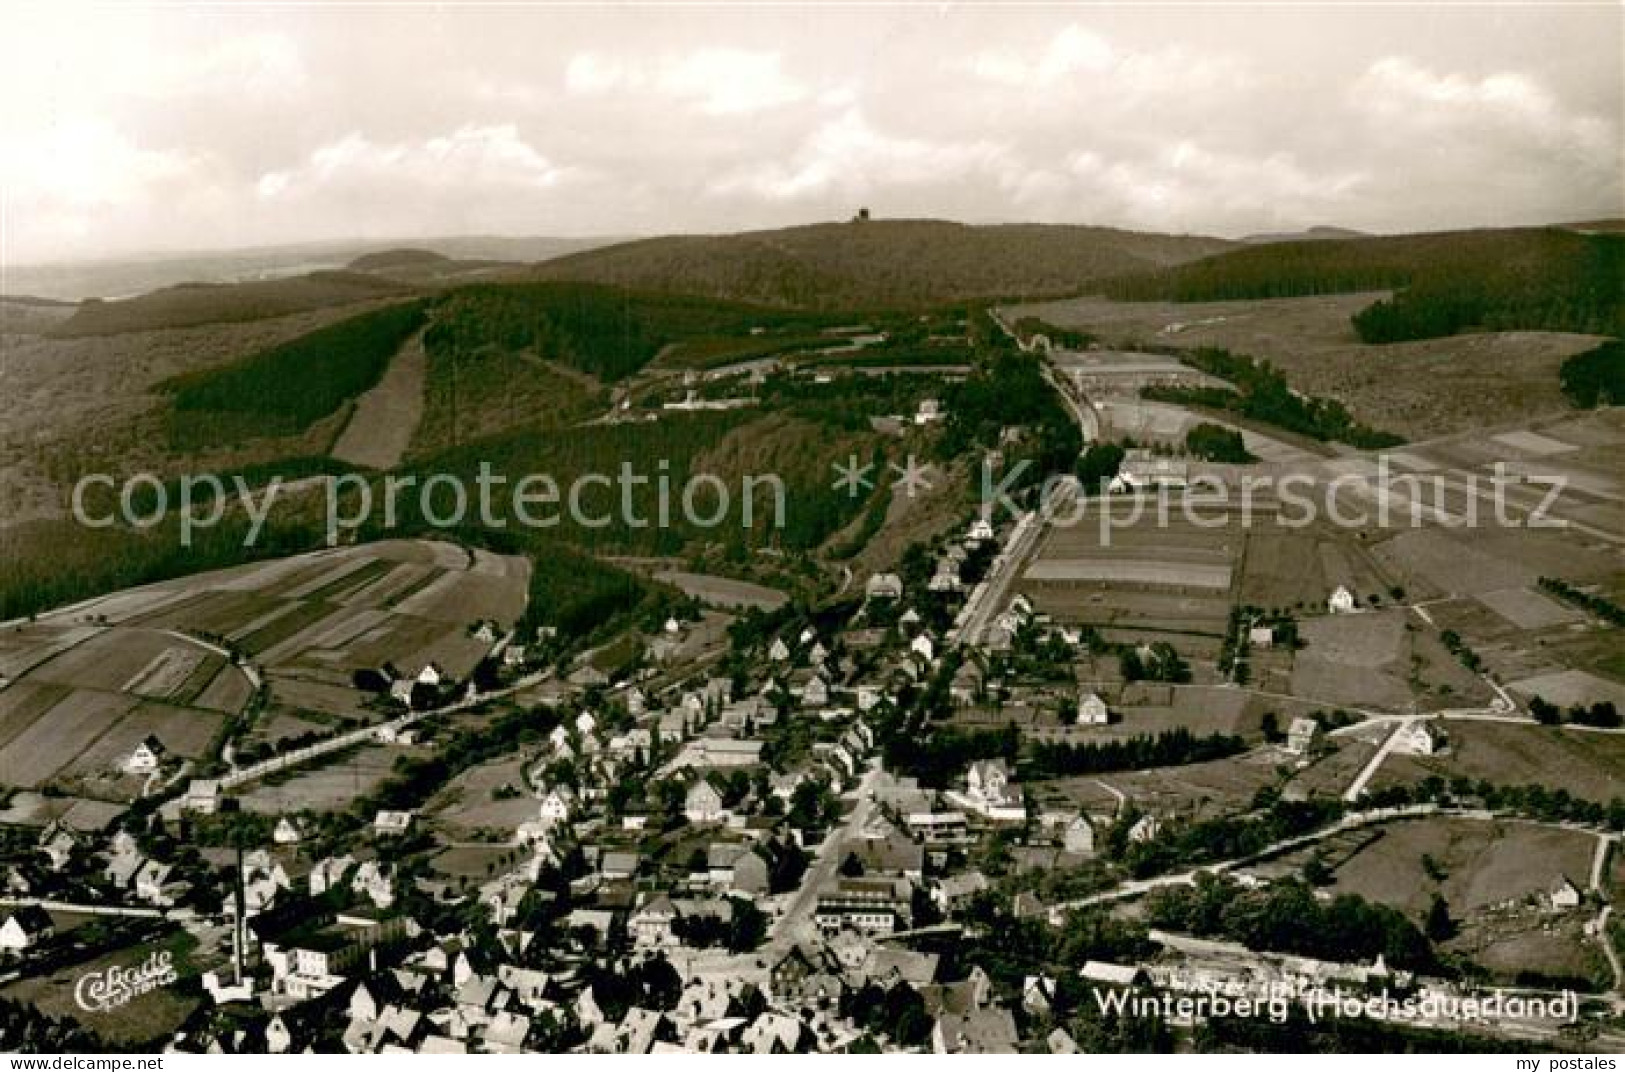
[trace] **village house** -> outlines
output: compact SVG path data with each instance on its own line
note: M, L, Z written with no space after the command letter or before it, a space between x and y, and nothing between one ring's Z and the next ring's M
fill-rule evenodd
M1346 586L1338 585L1327 600L1328 611L1334 614L1351 613L1356 609L1357 603L1354 595Z
M1104 700L1095 691L1085 691L1078 701L1076 725L1107 725L1110 721L1110 712Z
M135 776L148 776L160 769L168 750L156 736L149 735L139 742L122 764L122 769L125 774Z
M1013 1017L1009 1010L993 1006L957 1013L946 1013L938 1018L932 1034L932 1051L939 1054L970 1054L1015 1053L1018 1049L1018 1035Z
M409 831L413 821L413 813L409 811L399 811L381 810L376 813L373 825L374 833L382 835L403 835Z
M967 773L964 792L949 791L949 799L990 821L999 822L1021 822L1026 820L1026 806L1020 787L1011 781L1008 768L1003 759L991 759L973 763Z
M1547 890L1547 905L1552 912L1568 911L1579 908L1583 899L1580 888L1566 876L1559 875L1557 881Z
M549 790L543 798L538 808L538 819L549 828L567 822L574 810L575 802L575 793L567 786L561 785Z
M821 674L814 674L806 682L802 689L801 698L803 705L807 707L822 707L830 702L830 692L828 683Z
M904 588L900 577L894 573L878 573L870 576L865 585L866 598L872 600L896 600L902 597Z
M1095 833L1092 825L1087 817L1080 814L1069 823L1064 830L1062 843L1064 852L1091 857L1095 852Z
M1404 724L1396 731L1392 749L1395 753L1419 756L1432 756L1447 750L1448 742L1443 730L1433 720L1416 720Z
M906 926L911 914L911 886L906 879L841 878L819 893L814 921L822 932L831 933L849 928L863 934L884 935Z
M719 822L728 817L723 805L721 794L708 778L699 778L689 788L685 796L684 813L689 822L696 824L705 824Z
M1319 721L1309 717L1297 717L1290 723L1284 748L1287 752L1294 755L1308 755L1319 745L1323 732Z
M191 779L182 800L182 809L202 814L214 814L219 810L221 795L221 787L218 779Z
M51 918L44 910L34 906L24 906L12 910L0 926L0 953L21 954L49 939L55 933L55 926Z

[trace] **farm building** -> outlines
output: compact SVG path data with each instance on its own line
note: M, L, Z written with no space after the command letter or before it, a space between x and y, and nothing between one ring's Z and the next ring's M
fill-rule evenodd
M1295 755L1307 755L1318 745L1323 730L1316 720L1306 717L1294 718L1289 727L1285 747L1286 751Z
M1346 586L1340 585L1330 595L1327 602L1329 612L1335 614L1354 612L1357 605L1353 594Z
M1269 648L1273 646L1275 639L1274 627L1269 626L1251 626L1248 632L1248 644L1255 648Z

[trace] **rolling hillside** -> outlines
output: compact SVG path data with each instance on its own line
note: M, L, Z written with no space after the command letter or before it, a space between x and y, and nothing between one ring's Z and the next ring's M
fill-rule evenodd
M49 331L52 337L68 338L240 322L405 295L409 288L386 278L358 272L320 271L282 279L229 284L183 284L116 301L90 300L81 304L74 313Z
M1535 329L1604 334L1625 333L1625 238L1553 228L1527 228L1250 245L1188 264L1111 280L1103 289L1108 296L1124 300L1188 302L1279 298L1393 289L1396 295L1355 315L1354 326L1365 342L1381 343L1447 336L1461 331Z
M936 220L872 220L715 236L673 236L625 243L549 261L535 270L538 277L579 280L777 305L827 309L924 305L980 297L1057 295L1077 292L1105 277L1180 264L1227 249L1230 243L1214 238L1147 234L1093 227L1026 224L975 226Z

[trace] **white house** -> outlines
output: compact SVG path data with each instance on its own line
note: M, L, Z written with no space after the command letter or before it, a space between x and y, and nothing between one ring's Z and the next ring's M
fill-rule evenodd
M1089 856L1095 853L1095 837L1093 828L1087 817L1080 814L1069 823L1063 835L1063 847L1066 852Z
M1355 596L1346 586L1340 585L1330 594L1327 603L1329 612L1334 614L1343 613L1349 613L1355 610L1357 606Z
M575 796L568 786L559 786L551 790L542 801L539 810L539 818L550 826L566 822L570 817L575 801Z
M994 539L994 530L989 518L979 518L971 523L967 536L968 541L979 543Z
M788 660L790 655L789 647L785 643L782 638L775 638L768 651L768 655L771 660L777 662L782 662Z
M993 821L1023 821L1026 817L1026 805L1020 786L1012 782L1007 765L1002 759L991 759L973 763L968 770L966 780L967 788L963 793L951 792L946 794L950 800Z
M1449 744L1444 733L1435 722L1428 720L1420 720L1407 723L1397 730L1392 748L1396 753L1420 756L1432 756L1446 750Z
M1107 725L1110 720L1110 712L1105 702L1096 692L1086 691L1078 702L1076 724L1081 725Z
M830 691L827 681L820 675L815 674L806 683L802 692L802 703L807 706L822 706L829 703L830 697Z
M373 828L375 833L391 835L404 834L409 830L413 819L412 813L408 811L397 811L381 810L376 813Z
M218 779L193 779L189 784L182 801L182 809L211 815L219 810L221 787Z
M273 832L273 842L280 845L289 845L296 844L302 839L302 831L297 821L289 817L285 816L280 818Z
M0 952L21 953L50 937L54 930L54 925L47 913L36 907L23 907L14 910L0 925Z
M935 649L933 641L928 634L921 633L910 644L910 651L926 662L931 662L935 656Z
M894 573L878 573L873 575L867 580L865 588L866 598L894 600L901 598L903 591L903 584L899 576Z
M1250 626L1248 633L1248 642L1250 646L1261 649L1273 647L1275 637L1275 632L1273 626L1261 625Z
M1286 752L1296 755L1307 755L1318 743L1322 732L1320 724L1311 717L1298 717L1293 720L1289 727L1285 747Z
M1578 908L1582 900L1581 890L1566 876L1560 875L1557 881L1549 890L1547 895L1549 906L1552 911L1565 911Z
M139 742L122 764L123 772L129 775L142 776L149 775L158 770L167 752L166 748L156 736L149 735Z
M700 778L690 786L685 799L685 815L690 822L698 824L719 822L726 817L721 795L707 779Z

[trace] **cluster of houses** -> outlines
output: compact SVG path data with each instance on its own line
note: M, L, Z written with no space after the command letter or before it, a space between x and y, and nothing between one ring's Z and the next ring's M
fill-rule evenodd
M979 758L929 784L884 770L881 743L909 694L946 679L955 719L984 707L989 686L984 651L954 652L953 633L935 630L916 608L934 597L961 598L999 542L992 524L979 519L936 551L925 595L894 572L875 573L863 584L863 608L843 629L794 623L749 641L743 670L698 663L683 677L689 629L674 617L648 641L649 665L618 681L588 662L519 696L538 724L520 745L515 780L492 791L504 818L466 844L443 808L368 807L358 828L334 843L327 821L281 815L265 844L203 852L220 875L219 902L187 920L218 954L202 988L217 1016L195 1015L174 1043L183 1050L292 1052L336 1048L352 1053L516 1053L561 1048L593 1053L834 1051L875 1041L858 996L908 987L931 1026L911 1044L940 1053L1078 1052L1076 1040L1047 1019L1062 992L1054 978L1029 974L1016 992L976 968L911 945L921 934L959 935L995 903L1019 917L1057 919L1028 886L1013 896L978 856L978 844L998 843L1013 875L1076 870L1098 853L1104 830L1121 819L1131 844L1157 839L1169 817L1140 811L1092 813L1029 793L1004 758ZM1246 956L1206 947L1127 966L1089 961L1078 970L1085 983L1183 992L1222 986L1243 992L1388 979L1387 969ZM31 850L48 869L93 865L115 903L168 912L193 898L176 863L127 830L99 837L53 822ZM1111 684L1069 679L1054 690L1046 734L1085 737L1116 720L1113 703L1135 705ZM53 943L52 916L34 906L0 911L0 955L25 961ZM1019 594L990 623L985 647L1006 650L1040 626L1076 647L1085 639L1043 620ZM434 663L389 679L390 695L418 707L453 684ZM227 811L220 780L193 778L171 814L192 822ZM1436 721L1417 717L1396 727L1393 749L1427 756L1446 746ZM1178 482L1182 462L1131 456L1120 477L1128 488ZM1326 745L1322 722L1300 717L1290 723L1280 748L1306 760ZM148 737L122 762L123 773L147 777L166 768L164 744ZM485 871L436 868L440 850L484 852ZM525 666L526 651L479 622L508 670ZM1579 906L1582 893L1565 879L1546 898L1555 911ZM661 986L631 987L626 979L659 977Z

